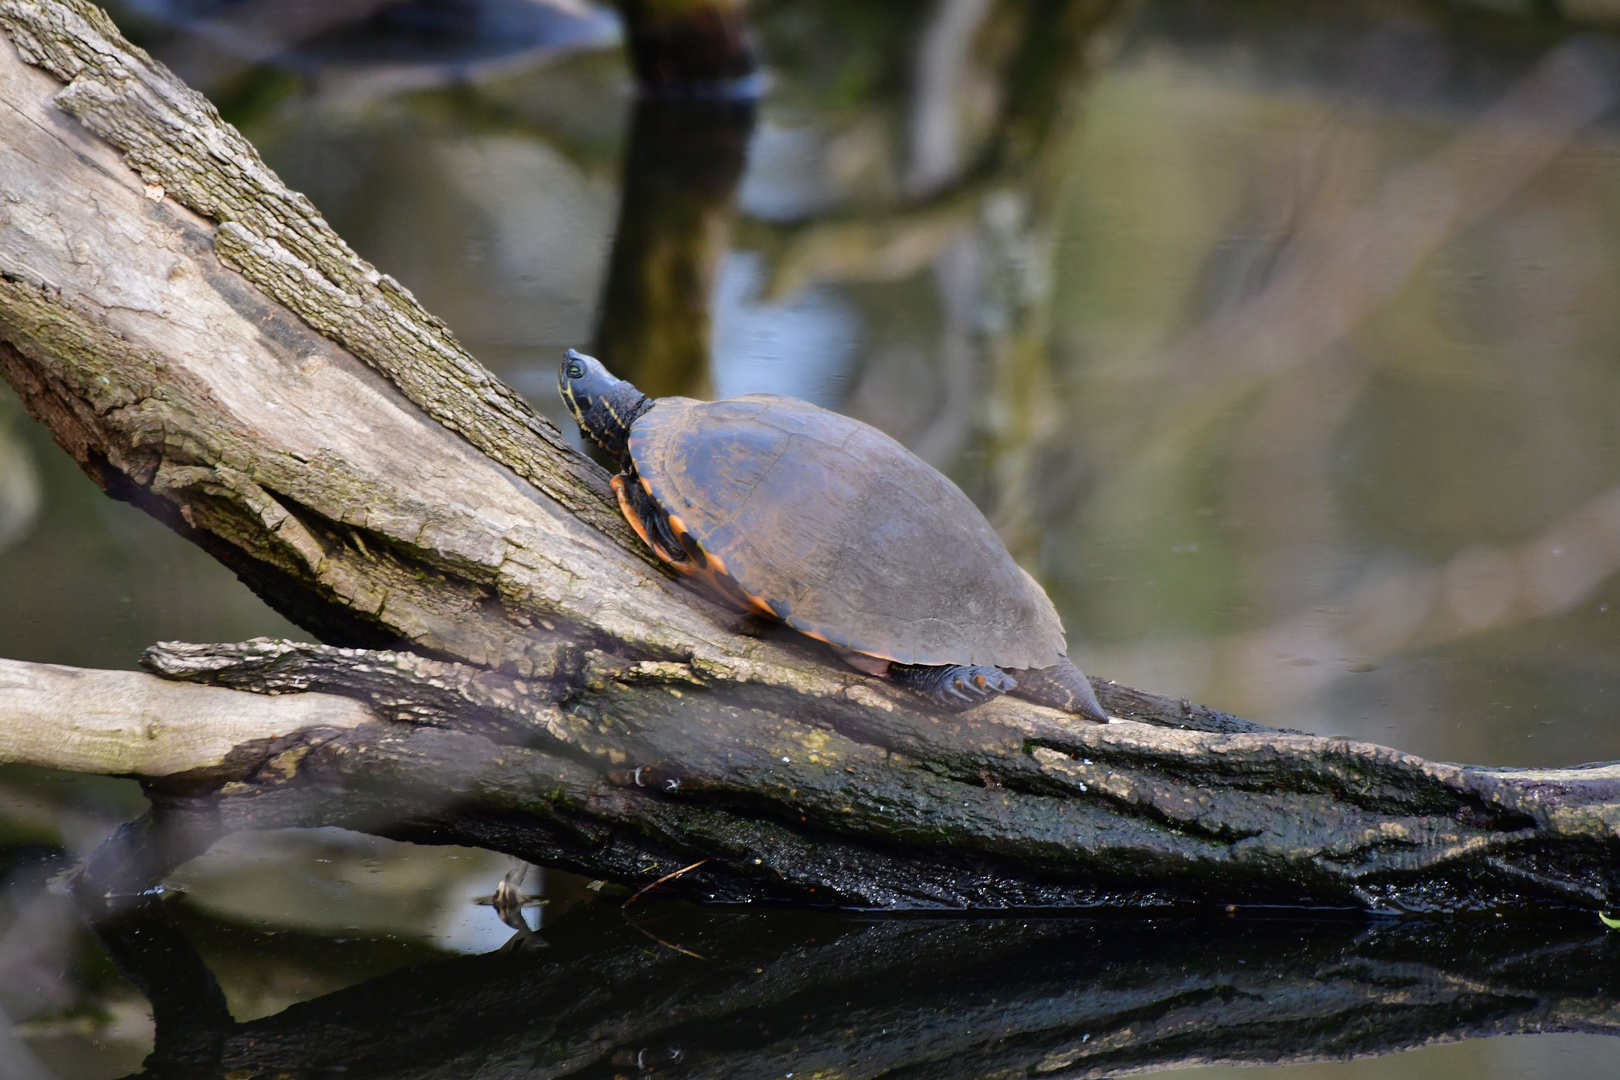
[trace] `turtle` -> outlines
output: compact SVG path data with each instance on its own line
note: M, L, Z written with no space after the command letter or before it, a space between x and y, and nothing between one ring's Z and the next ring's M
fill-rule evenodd
M961 711L1007 692L1103 724L1108 721L1089 682L1068 658L1062 623L1043 588L1015 562L983 514L953 482L892 438L867 424L794 398L757 393L711 402L672 396L652 400L595 359L569 349L558 372L559 393L584 435L615 461L621 471L610 480L621 510L635 532L665 564L702 581L735 606L824 642L849 666L917 691L948 710Z

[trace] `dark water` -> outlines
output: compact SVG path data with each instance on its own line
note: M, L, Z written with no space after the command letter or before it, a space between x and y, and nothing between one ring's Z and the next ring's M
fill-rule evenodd
M1369 739L1441 759L1527 766L1620 758L1620 304L1620 61L1593 0L1564 22L1542 4L1304 3L758 2L752 12L771 78L759 105L633 102L612 19L583 3L289 4L284 22L242 20L247 4L127 2L126 28L205 91L361 253L409 286L486 363L572 433L551 390L560 350L585 346L652 394L791 393L877 424L962 483L1057 602L1084 669L1272 723ZM1229 1059L1255 1063L1430 1048L1343 1063L1286 1065L1290 1076L1620 1076L1620 1044L1599 1033L1480 1038L1538 1028L1614 1030L1613 944L1597 926L1526 928L1470 944L1470 931L1243 920L1205 924L864 922L787 915L695 916L650 905L630 919L572 878L546 878L545 948L478 958L511 936L485 905L507 859L324 831L236 837L176 874L178 919L222 985L239 1034L296 1044L317 1016L347 1015L347 1054L388 1041L392 1018L436 1000L444 1022L374 1061L376 1075L638 1075L640 1064L674 1076L1100 1074ZM128 668L148 642L299 635L208 559L138 513L104 499L0 390L0 656ZM111 1077L135 1070L152 1043L151 1014L46 882L143 804L132 784L0 769L0 1009L18 1026L0 1048L0 1077ZM535 1000L483 1030L457 1007Z

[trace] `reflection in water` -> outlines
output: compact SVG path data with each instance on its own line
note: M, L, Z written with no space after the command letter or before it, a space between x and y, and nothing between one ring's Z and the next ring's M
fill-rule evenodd
M1091 652L1096 669L1225 702L1237 711L1385 741L1441 757L1525 762L1620 753L1598 705L1614 667L1591 662L1613 637L1587 616L1544 622L1607 605L1607 501L1616 461L1582 396L1614 392L1592 361L1612 338L1586 236L1557 244L1518 223L1574 214L1602 229L1608 212L1581 178L1608 133L1580 128L1611 101L1614 72L1607 54L1579 42L1518 65L1485 111L1397 113L1272 97L1161 52L1146 51L1099 87L1086 157L1130 164L1118 183L1104 180L1082 202L1094 217L1127 211L1120 228L1136 230L1143 205L1187 207L1149 235L1156 248L1127 254L1112 235L1078 220L1076 236L1110 249L1089 262L1126 271L1113 281L1085 271L1096 314L1067 318L1070 352L1091 357L1080 411L1092 424L1065 440L1098 469L1087 525L1071 518L1068 544L1052 548L1090 599L1080 602L1115 627ZM1268 118L1241 156L1182 127L1204 166L1202 192L1168 141L1194 98L1215 130ZM1536 619L1535 636L1584 644L1530 689L1524 638L1502 632ZM1182 287L1197 319L1132 286L1181 267L1200 271ZM1513 334L1465 325L1485 291L1514 310ZM1587 715L1587 745L1538 727L1573 706ZM1378 66L1390 37L1371 33L1358 45L1363 69L1409 77L1398 65ZM1147 101L1148 130L1110 127ZM1136 184L1165 188L1145 205Z
M620 40L618 21L610 11L583 0L259 0L113 0L108 6L135 37L188 83L219 101L251 101L265 92L264 75L290 72L325 84L353 100L454 83L516 66L528 66L571 51L610 48Z
M806 124L789 125L767 119L758 125L749 144L747 170L737 196L738 208L749 217L775 221L793 221L826 209L836 201L836 188L827 174L829 156L834 156L822 142L822 132Z
M605 253L599 239L612 228L614 191L602 178L591 176L544 140L491 132L477 139L455 138L436 140L432 146L435 170L455 195L463 199L485 224L487 241L476 249L463 252L462 262L479 261L482 270L514 291L536 298L570 298L592 294L600 285ZM501 317L505 312L489 311L480 319L484 340L528 343L535 330ZM559 250L575 253L570 259L557 259ZM535 191L545 191L545 199L535 199Z
M909 129L909 160L905 186L913 193L928 193L957 178L964 149L961 133L961 97L975 75L970 55L993 5L989 0L941 0L919 36Z
M489 906L470 903L477 897L492 895L513 861L508 857L473 849L423 848L333 828L238 834L226 838L168 878L165 885L183 892L198 911L238 925L334 936L388 937L426 942L446 951L476 953L498 948L511 934Z
M40 508L41 492L39 477L27 447L9 431L8 414L0 411L0 552L22 538L33 524Z
M602 1075L607 1068L639 1067L641 1075L735 1077L806 1075L979 1077L989 1075L1089 1077L1210 1062L1271 1063L1357 1056L1468 1036L1565 1031L1613 1033L1617 939L1594 928L1481 926L1281 920L859 919L825 915L707 914L657 904L591 903L550 927L547 944L407 968L253 1022L222 1025L196 1004L212 993L162 901L149 900L106 931L111 948L132 960L131 978L158 989L158 1045L189 1050L208 1045L230 1075L315 1074L338 1066L348 1075L398 1078ZM166 948L136 950L122 944L132 933Z
M829 289L809 289L783 300L762 300L764 274L759 255L751 252L731 252L725 257L713 297L713 341L706 361L715 399L760 392L782 394L831 408L841 405L847 394L847 371L858 336L855 313L839 294Z
M1578 41L1553 51L1483 116L1423 161L1392 173L1365 200L1344 197L1370 165L1365 149L1322 155L1324 170L1306 180L1313 200L1303 221L1285 220L1251 294L1218 306L1207 320L1145 365L1169 391L1158 403L1152 423L1133 436L1113 481L1125 485L1181 449L1185 434L1259 389L1277 403L1253 420L1254 436L1266 439L1261 468L1319 462L1364 385L1368 358L1326 354L1398 295L1411 277L1448 239L1496 210L1567 148L1578 132L1614 103L1620 73L1609 57ZM1456 569L1408 570L1371 566L1352 590L1316 591L1317 609L1217 644L1219 681L1202 691L1234 702L1238 712L1275 716L1351 671L1395 652L1566 610L1619 568L1610 534L1620 534L1608 494L1524 546L1517 561L1474 549L1457 556ZM1267 514L1285 477L1273 472L1244 493L1259 497L1258 514ZM1261 544L1272 547L1287 536L1285 522L1264 530ZM1331 550L1319 537L1307 537L1298 554ZM1289 380L1291 368L1317 366L1308 380ZM1297 567L1289 581L1304 585L1311 567ZM1295 453L1282 458L1279 437ZM1312 489L1326 478L1319 468Z

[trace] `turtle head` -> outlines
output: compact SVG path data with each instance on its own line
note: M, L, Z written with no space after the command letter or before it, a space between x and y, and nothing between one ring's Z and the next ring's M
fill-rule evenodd
M650 405L649 399L629 383L612 376L600 361L569 349L559 369L558 382L560 395L580 427L582 433L624 466L629 464L628 445L631 425Z

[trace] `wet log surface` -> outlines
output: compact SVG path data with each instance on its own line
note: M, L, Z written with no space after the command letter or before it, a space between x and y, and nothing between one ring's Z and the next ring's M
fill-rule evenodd
M156 648L149 667L162 674L260 694L319 690L362 699L377 721L252 739L186 772L147 772L158 826L178 829L177 854L232 828L331 823L426 842L473 843L628 884L703 862L669 887L693 899L871 907L1061 907L1104 904L1284 903L1416 911L1608 906L1620 891L1620 767L1515 772L1433 763L1381 747L1265 729L1208 709L1098 682L1102 704L1124 722L1099 727L1005 698L956 717L839 664L807 640L756 630L656 567L611 506L602 472L472 358L404 289L363 262L209 105L123 39L99 11L79 0L0 0L0 189L9 192L0 256L0 373L91 477L212 551L278 608L329 642L391 652L261 644Z
M877 919L702 912L647 900L625 910L605 897L504 951L410 967L246 1023L219 1022L216 991L164 905L153 902L119 929L144 947L122 951L146 963L169 995L158 1018L159 1064L187 1063L244 1078L323 1075L331 1068L351 1077L436 1078L603 1076L744 1077L803 1075L930 1077L1039 1076L1082 1078L1214 1063L1271 1064L1342 1059L1473 1037L1530 1032L1619 1033L1620 939L1588 922L1534 927L1357 919L1301 921L1262 917L1123 919Z

